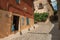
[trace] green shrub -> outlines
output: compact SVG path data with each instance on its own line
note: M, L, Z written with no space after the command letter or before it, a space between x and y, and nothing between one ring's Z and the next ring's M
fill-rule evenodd
M48 17L48 13L44 13L46 12L42 13L34 13L34 18L35 22L37 22L46 21Z

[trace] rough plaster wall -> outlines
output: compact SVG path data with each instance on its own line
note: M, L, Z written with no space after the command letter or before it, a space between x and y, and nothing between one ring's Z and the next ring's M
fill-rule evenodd
M0 10L0 37L3 37L9 35L7 34L11 34L10 33L11 21L10 17L8 17L9 12Z
M50 5L47 0L36 0L35 2L34 0L34 5L35 11L33 11L39 13L48 12L50 16L53 15L53 11ZM42 3L44 7L43 9L38 9L39 2L40 3Z
M46 5L47 1L45 0L36 0L38 1L34 1L34 5L35 11L33 12L38 12L41 13L49 11L48 10L46 6L48 5ZM38 9L39 3L42 3L44 8L42 9Z

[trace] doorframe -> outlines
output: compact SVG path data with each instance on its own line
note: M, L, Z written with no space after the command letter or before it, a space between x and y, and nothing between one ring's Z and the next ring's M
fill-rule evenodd
M14 16L19 16L19 21L17 33L19 31L20 33L21 28L20 23L21 25L20 19L20 15L16 13L13 13L12 16L12 24L13 22L13 16L16 15Z

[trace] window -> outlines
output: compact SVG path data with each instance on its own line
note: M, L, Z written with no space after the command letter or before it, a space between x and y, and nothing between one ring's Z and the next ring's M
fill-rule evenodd
M24 0L24 2L29 2L26 0Z
M24 18L22 16L22 25L24 25Z
M17 2L19 5L20 1L21 0L16 0L16 4Z
M29 18L26 18L27 25L29 25Z
M38 9L43 9L43 7L42 3L39 3L39 5Z

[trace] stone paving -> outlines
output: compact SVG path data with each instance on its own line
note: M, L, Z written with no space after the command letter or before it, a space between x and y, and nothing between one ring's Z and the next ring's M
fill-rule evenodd
M22 35L18 34L20 33L13 34L11 34L15 36L9 36L9 38L7 37L3 39L0 40L60 40L60 30L58 30L58 26L56 25L59 23L53 23L55 24L49 23L46 24L42 23L38 23L39 27L35 28L33 31L29 31L29 32Z

